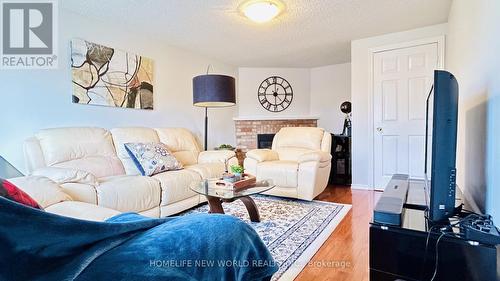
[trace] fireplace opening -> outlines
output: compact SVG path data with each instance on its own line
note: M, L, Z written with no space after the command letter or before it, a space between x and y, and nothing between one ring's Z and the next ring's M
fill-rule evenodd
M271 149L272 147L272 142L275 135L276 134L258 134L257 137L257 148L260 149Z

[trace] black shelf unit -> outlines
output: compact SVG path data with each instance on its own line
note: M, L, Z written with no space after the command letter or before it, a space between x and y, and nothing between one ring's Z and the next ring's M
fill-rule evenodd
M332 140L331 153L332 157L330 177L329 178L329 184L342 185L350 185L352 181L351 166L351 136L332 134Z

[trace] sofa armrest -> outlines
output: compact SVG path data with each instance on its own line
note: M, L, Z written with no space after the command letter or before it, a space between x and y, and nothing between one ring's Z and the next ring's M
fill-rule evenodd
M246 153L246 157L256 160L258 162L271 161L275 160L279 160L279 156L278 153L272 150L268 149L254 149L252 150L251 150Z
M236 158L236 155L234 151L226 150L213 150L209 151L201 151L198 157L198 162L199 164L208 163L217 163L221 162L224 163L228 162L232 158Z
M79 183L92 185L97 186L98 182L97 177L93 174L89 172L81 170L71 168L49 167L40 168L35 170L30 174L33 176L42 176L48 178L53 181L59 184L70 183Z
M326 162L330 162L332 158L331 154L326 152L321 151L318 151L314 152L310 152L299 156L298 161L300 163L310 162L310 161L322 163Z
M69 195L65 193L57 183L46 177L40 176L27 176L9 179L7 180L25 192L37 202L44 209L49 206L65 201L71 201L73 200Z

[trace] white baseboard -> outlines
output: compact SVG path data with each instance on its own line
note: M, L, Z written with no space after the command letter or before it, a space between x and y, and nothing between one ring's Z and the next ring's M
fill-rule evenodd
M367 185L359 184L351 184L351 189L364 190L373 190L373 188Z

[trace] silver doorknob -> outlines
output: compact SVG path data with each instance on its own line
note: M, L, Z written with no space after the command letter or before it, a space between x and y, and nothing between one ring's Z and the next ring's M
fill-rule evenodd
M383 131L382 127L377 127L376 130L381 133L382 131L383 133Z

